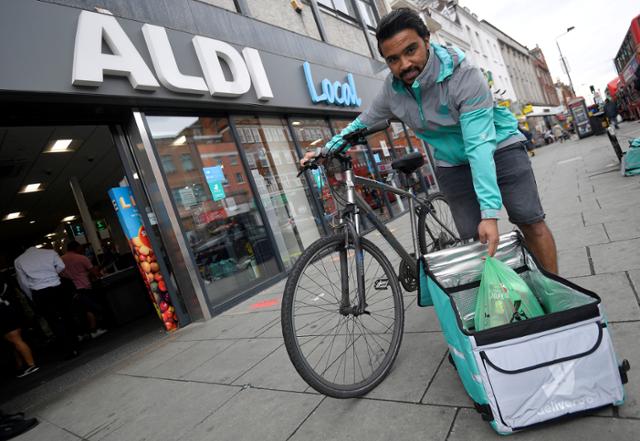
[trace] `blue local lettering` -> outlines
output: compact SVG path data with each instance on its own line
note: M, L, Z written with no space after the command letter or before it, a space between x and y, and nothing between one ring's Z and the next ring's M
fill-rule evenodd
M343 83L338 81L332 82L326 78L321 81L321 89L322 93L318 95L312 76L310 64L306 60L303 64L303 68L308 89L312 102L315 104L323 102L344 106L353 106L358 107L362 104L362 100L358 97L353 75L347 72L347 82Z

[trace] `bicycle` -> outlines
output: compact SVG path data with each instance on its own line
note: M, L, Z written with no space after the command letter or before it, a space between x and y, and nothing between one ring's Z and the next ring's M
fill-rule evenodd
M417 250L424 254L460 243L445 199L440 193L425 197L416 195L413 188L417 181L415 173L425 162L420 152L414 152L392 162L392 168L402 174L404 189L355 175L350 157L344 153L349 145L364 144L366 136L389 127L386 121L373 127L356 131L344 137L344 143L326 158L308 161L299 173L320 167L320 161L335 160L339 165L338 171L344 178L342 195L326 180L334 199L343 203L333 235L319 239L306 248L292 269L284 290L281 313L281 325L286 348L293 365L304 380L316 391L335 398L349 398L363 395L375 388L389 373L401 345L404 322L404 304L400 283L408 292L417 290L418 268ZM392 193L408 200L414 255L408 252L355 190L356 185ZM397 275L388 259L378 247L362 236L361 221L362 213L402 259ZM447 223L437 216L441 213L448 217Z

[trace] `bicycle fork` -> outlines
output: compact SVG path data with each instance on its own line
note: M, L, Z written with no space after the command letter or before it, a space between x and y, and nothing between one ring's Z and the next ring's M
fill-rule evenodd
M355 186L353 176L353 170L350 169L345 171L347 195L347 211L351 216L351 221L347 220L344 224L345 228L345 242L343 247L340 252L341 289L342 298L340 308L340 313L345 316L351 314L355 316L362 314L369 314L366 310L364 267L364 254L360 242L360 225L358 208L355 202ZM353 245L355 255L357 296L358 300L357 304L351 305L349 296L350 292L349 287L349 273L347 252L350 242L350 237Z

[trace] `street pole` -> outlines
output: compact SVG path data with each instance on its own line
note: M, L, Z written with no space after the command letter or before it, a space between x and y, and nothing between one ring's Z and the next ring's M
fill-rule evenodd
M572 92L575 97L575 91L570 74L568 69L566 63L565 59L561 51L558 40L556 38L556 43L560 54L562 63L569 80L570 85Z
M566 32L558 36L557 36L555 40L560 54L562 63L569 80L571 90L574 96L576 95L575 90L573 86L572 80L570 75L569 70L566 64L566 61L561 51L561 49L558 41L560 37L561 37L565 35L574 29L575 29L575 25L567 28Z

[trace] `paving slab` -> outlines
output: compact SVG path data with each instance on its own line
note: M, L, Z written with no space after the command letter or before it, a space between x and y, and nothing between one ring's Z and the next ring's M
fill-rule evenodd
M178 439L198 423L241 390L237 387L233 387L132 377L124 375L107 375L61 398L35 413L40 416L73 433L81 434L83 439L118 440L148 439L172 441Z
M445 440L456 410L452 408L438 407L364 399L340 400L327 398L321 404L302 425L290 440L295 441L315 441L319 440L334 441L386 441L393 440L412 441L440 441Z
M640 335L640 323L615 323L611 325L611 329L612 339L615 346L617 355L620 360L626 359L630 362L631 368L628 374L629 383L625 385L625 403L618 410L620 416L625 417L640 418L640 347L638 344L638 339ZM635 439L640 439L637 435Z
M187 342L171 340L166 340L145 350L141 353L136 355L135 361L119 370L120 373L124 373L132 375L146 375L147 372L167 361L186 350L195 344L195 342Z
M280 319L280 315L279 311L268 311L264 312L218 316L207 322L201 323L196 323L186 328L176 335L177 340L188 341L214 339L252 338L260 335Z
M575 248L577 249L560 250L558 253L558 258L559 274L563 277L567 278L591 275L591 271L587 254L586 248Z
M44 420L40 419L39 424L29 431L24 433L19 436L11 439L15 441L40 441L44 440L51 441L78 441L83 439L81 437Z
M415 334L405 334L402 343L398 356L388 377L377 387L366 396L370 398L419 403L429 383L433 378L440 363L447 350L447 346L441 333L417 333Z
M566 441L605 440L636 440L640 429L640 421L627 419L596 417L579 417L563 422L550 424L534 429L526 430L513 435L520 441L559 440ZM459 409L452 431L446 441L494 441L505 440L504 436L499 435L492 430L488 423L482 421L478 413L471 409Z
M239 441L281 441L287 439L321 401L323 397L317 395L254 389L246 389L229 401L225 406L214 413L189 433L187 439L191 441Z
M553 233L558 251L559 250L564 250L583 247L589 245L609 243L609 240L602 224L583 227L568 226L568 227L554 229Z
M236 342L224 352L222 357L216 357L202 364L186 374L182 375L184 379L198 381L230 384L265 358L283 343L274 339L251 339L249 340L239 340Z
M640 222L630 222L626 220L619 220L605 223L604 227L611 241L620 241L638 238L640 238ZM638 205L640 206L640 202Z
M631 240L614 242L602 245L594 245L589 247L596 274L614 272L637 269L640 269L640 239L635 239Z
M457 372L448 360L445 358L437 372L435 377L421 403L436 405L464 407L469 407L473 408L473 402L466 392Z
M250 385L256 387L286 391L294 391L301 392L307 390L313 392L299 375L290 360L286 349L283 345L235 381L234 384L239 385Z
M179 379L183 377L190 371L215 357L223 356L225 350L235 343L235 340L207 340L195 342L192 346L163 363L145 373L145 376L174 379Z
M405 333L426 332L440 332L441 328L434 307L422 307L418 306L414 298L410 306L405 310L405 316L404 329ZM415 293L411 293L413 297L415 297Z
M604 274L592 276L572 278L571 281L598 294L602 300L609 321L623 321L640 320L640 306L625 272Z

